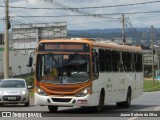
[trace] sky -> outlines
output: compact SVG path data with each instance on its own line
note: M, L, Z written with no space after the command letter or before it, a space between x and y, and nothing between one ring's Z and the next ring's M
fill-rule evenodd
M63 22L67 22L67 28L70 30L75 30L98 29L105 29L118 28L122 28L122 13L124 13L125 17L125 21L126 27L142 28L151 27L152 24L155 28L160 28L160 1L148 0L9 0L9 13L10 18L12 26L13 25L18 24L41 23ZM5 6L5 0L0 0L0 31L3 31L4 29L5 8L2 6ZM76 8L93 7L97 7L99 8L79 9L29 9L19 8L18 7L37 8L60 8L65 7ZM152 3L144 4L130 5L126 4L144 3L146 2L154 2ZM138 14L141 12L150 12L152 11L157 11L159 12L148 13L144 13ZM42 16L40 17L30 17L32 16ZM62 17L52 17L54 16L64 16ZM117 7L106 7L108 6L115 6ZM117 6L118 5L127 5L125 6ZM53 3L49 2L46 1L53 1ZM18 8L11 8L12 7L16 7ZM133 13L131 14L126 14L128 13ZM26 16L31 16L29 17L24 17ZM53 16L51 17L47 17L48 16Z

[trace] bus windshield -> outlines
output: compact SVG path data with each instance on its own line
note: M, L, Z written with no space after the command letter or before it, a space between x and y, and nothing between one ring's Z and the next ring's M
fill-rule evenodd
M89 54L81 54L75 53L73 54L38 54L37 58L37 62L36 71L37 80L43 82L57 84L68 84L81 83L85 82L89 80L90 76L89 64L90 58Z

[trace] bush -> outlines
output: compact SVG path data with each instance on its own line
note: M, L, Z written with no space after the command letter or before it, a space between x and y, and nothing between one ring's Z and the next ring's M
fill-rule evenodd
M34 86L34 76L30 76L25 78L26 80L27 85L30 86Z

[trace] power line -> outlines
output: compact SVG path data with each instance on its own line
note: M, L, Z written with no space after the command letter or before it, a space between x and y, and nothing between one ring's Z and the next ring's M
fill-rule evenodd
M36 19L28 18L28 17L23 17L31 21L34 21L34 22L40 22L39 20L35 20ZM10 13L15 14L14 12L16 11L10 12ZM10 18L12 19L15 19L11 16ZM19 15L24 13L18 13ZM17 14L17 13L16 14ZM26 13L25 13L26 14Z
M107 20L109 21L105 21L93 22L87 22L79 23L67 24L69 25L73 25L86 24L91 24L95 23L99 24L97 23L108 22L112 22L114 21L118 22L115 20Z
M129 17L132 19L144 19L148 18L152 19L159 16L155 15L148 15L150 16L146 16L138 17L140 16L136 17L135 16L133 17Z
M146 11L142 12L125 12L127 13L123 12L121 13L117 13L105 14L98 14L101 15L106 15L110 16L111 15L115 15L128 14L128 15L131 14L144 14L155 13L159 13L160 11Z
M52 17L50 18L55 17L75 17L88 16L86 17L90 16L94 16L95 17L99 15L97 14L92 15L94 14L90 15L67 15L53 16L11 16L14 17L49 17L47 18Z
M107 16L115 15L128 14L128 15L131 14L144 14L155 13L159 13L160 11L147 11L145 12L137 12L123 13L118 13L104 14L97 14L83 15L67 15L53 16L11 16L14 17L49 17L47 18L52 17L75 17L86 16L89 17L87 16L92 16L97 17L104 16L109 15ZM109 18L112 19L119 19L117 18Z
M67 6L55 1L51 0L40 0L46 2L50 4L51 3L62 8L66 10L68 10L72 12L81 13L79 14L89 15L89 13L76 9L72 9L71 7Z
M42 7L44 8L40 7L23 7L9 6L11 8L26 9L48 9L48 10L52 9L50 10L55 9L68 9L75 10L75 11L79 9L95 9L104 8L119 7L133 6L138 5L143 5L148 4L159 3L160 1L156 1L146 2L135 3L127 4L121 4L117 5L105 6L91 7L82 7L72 8L59 3L55 1L52 1L57 5L62 7L64 8L48 8ZM1 7L6 7L4 6L0 6Z
M17 17L36 17L34 18L39 17L49 17L47 18L52 17L69 17L84 16L88 16L97 17L102 19L103 17L103 19L107 18L108 20L108 18L113 19L119 19L117 18L106 17L106 15L114 15L121 14L119 15L124 14L140 14L149 13L153 13L160 12L160 11L156 11L142 12L125 13L120 13L104 14L91 14L80 10L78 9L82 9L87 7L76 8L72 8L68 6L62 4L55 1L53 1L51 2L57 6L58 6L62 8L37 8L21 7L17 7L11 6L9 7L17 8L32 9L60 9L69 10L73 12L76 12L81 14L83 15L70 15L54 16L14 16ZM95 7L97 8L101 8L114 7L127 6L134 5L145 4L149 4L153 3L160 2L160 1L153 1L151 2L145 2L141 3L127 4L119 5L107 6ZM45 2L50 3L49 1L45 0ZM91 8L90 6L89 8Z
M27 23L23 23L16 20L11 20L11 22L22 24L26 24Z
M121 7L130 6L139 5L150 4L160 2L160 1L153 1L149 2L144 2L138 3L124 4L118 5L106 6L92 7L82 7L77 9L93 9L94 8L95 9L100 8L104 8L117 7Z
M92 17L96 17L101 19L106 19L106 16L105 18L102 17L104 16L95 16L95 14L91 13L93 14L89 13L88 13L78 9L74 9L68 6L62 4L53 0L40 0L48 3L50 3L48 4L53 3L55 5L65 9L66 10L70 10L68 11L79 13L83 15L87 15ZM107 18L113 19L112 18L108 17Z

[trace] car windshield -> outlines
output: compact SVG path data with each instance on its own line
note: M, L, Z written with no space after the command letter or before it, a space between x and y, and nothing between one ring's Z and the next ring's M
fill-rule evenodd
M81 54L76 53L72 54L39 54L37 58L37 64L36 69L37 69L36 73L37 77L37 80L43 82L47 82L57 84L67 84L80 83L88 81L90 76L89 63L90 58L89 54Z
M1 80L0 83L0 88L25 88L25 86L26 86L24 81L16 80Z

